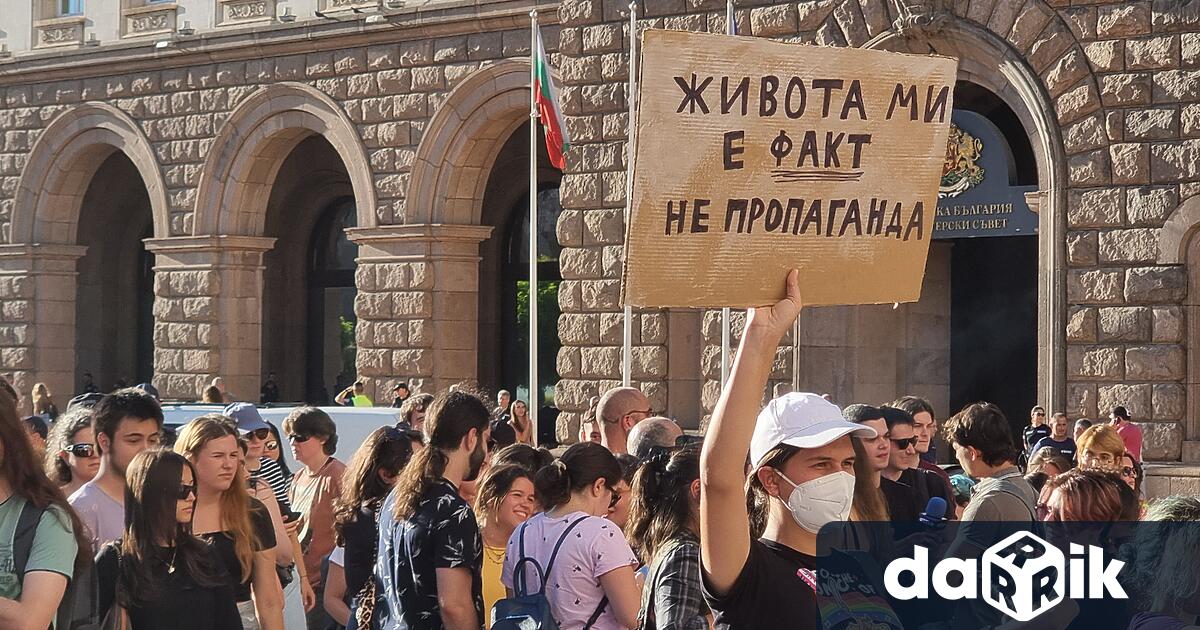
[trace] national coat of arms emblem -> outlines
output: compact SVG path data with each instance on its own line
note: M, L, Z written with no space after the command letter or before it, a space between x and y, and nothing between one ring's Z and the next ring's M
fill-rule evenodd
M982 182L984 175L984 168L977 163L981 157L983 146L982 140L976 138L952 123L949 131L948 144L939 191L939 199L957 196Z

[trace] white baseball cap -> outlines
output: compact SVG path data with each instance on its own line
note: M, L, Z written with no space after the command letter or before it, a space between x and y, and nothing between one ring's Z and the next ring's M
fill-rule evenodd
M771 400L758 415L750 447L751 465L757 469L768 452L781 444L802 448L817 448L825 446L846 435L863 438L874 438L878 433L871 427L845 420L838 407L817 394L792 392Z

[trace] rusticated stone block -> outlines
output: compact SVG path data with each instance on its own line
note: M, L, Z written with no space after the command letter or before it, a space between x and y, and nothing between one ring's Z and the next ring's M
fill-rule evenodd
M1117 72L1124 69L1124 40L1106 40L1102 41L1089 42L1083 46L1083 50L1095 71L1100 72Z
M1120 226L1122 222L1122 213L1124 206L1124 200L1120 190L1116 188L1106 188L1084 191L1073 191L1069 194L1068 215L1068 223L1073 227L1097 227Z
M1124 271L1112 269L1073 270L1068 271L1067 283L1068 299L1074 303L1115 304L1121 302L1124 288Z
M1112 173L1112 183L1117 184L1147 184L1150 180L1150 154L1149 145L1144 143L1117 143L1109 145L1109 151Z
M1125 355L1126 377L1132 380L1178 380L1185 377L1184 361L1185 357L1182 347L1171 344L1154 344L1156 345L1136 346L1126 348Z
M1103 231L1099 233L1099 254L1101 263L1152 263L1157 261L1159 228L1135 228L1131 229Z
M1166 103L1175 102L1192 102L1200 100L1200 71L1190 70L1165 70L1153 74L1153 97L1156 102Z
M665 377L667 372L668 358L667 347L655 345L653 346L637 346L631 349L632 371L633 378L642 379L660 379ZM663 407L654 407L660 409Z
M1125 129L1125 137L1129 140L1155 140L1176 138L1179 134L1179 111L1177 107L1169 106L1140 110L1130 110L1126 112Z
M573 378L579 378L581 375L581 353L578 347L564 346L560 348L556 358L556 369L560 378L564 379Z
M1182 449L1183 437L1182 427L1176 423L1137 423L1143 432L1143 447L1142 454L1144 461L1179 461Z
M623 345L624 318L623 312L608 312L599 314L599 343L605 345ZM637 345L636 330L636 326L633 331L634 337L631 342Z
M1102 76L1100 80L1101 98L1104 104L1111 107L1121 106L1128 107L1150 105L1153 91L1150 73L1126 73L1124 74L1111 74Z
M1169 343L1182 341L1185 329L1185 317L1183 308L1176 306L1167 306L1163 307L1154 307L1152 314L1152 341L1157 342L1165 342Z
M1070 154L1080 153L1098 148L1107 144L1102 113L1098 112L1086 118L1067 127L1064 131L1064 148Z
M1064 412L1073 418L1097 418L1097 385L1087 383L1069 383L1067 387L1067 402Z
M1148 384L1114 384L1098 386L1099 401L1098 406L1101 413L1106 414L1113 408L1117 406L1124 406L1134 418L1149 418L1152 411L1152 386Z
M755 36L764 37L780 37L794 35L797 31L797 12L794 4L780 4L753 8L750 12L751 31Z
M1106 307L1098 309L1098 322L1099 338L1100 342L1123 341L1147 341L1151 335L1151 309L1144 307Z
M564 345L582 346L599 344L600 340L598 325L600 316L593 314L563 313L558 320L558 332L560 340Z
M644 344L664 344L667 340L667 317L665 313L642 313L637 318L640 325L640 342Z
M569 0L559 5L559 18L563 26L577 26L597 23L601 18L601 0Z
M1178 67L1180 50L1179 46L1180 42L1178 36L1156 36L1152 37L1138 38L1126 40L1126 67L1131 70L1140 69L1172 69Z
M1149 1L1134 1L1098 7L1097 24L1097 36L1102 39L1122 38L1151 33L1151 13Z
M1152 398L1153 408L1153 419L1158 421L1171 420L1178 420L1184 418L1186 411L1186 388L1181 384L1173 383L1154 384Z
M595 346L581 348L581 374L586 378L619 378L621 374L621 348L617 346Z
M1094 343L1097 339L1097 312L1095 308L1089 307L1072 307L1068 315L1066 330L1066 339L1071 342Z
M620 294L620 280L586 280L581 282L582 301L584 309L592 311L614 311L620 308L619 300Z
M1113 380L1118 380L1124 377L1122 350L1115 346L1091 346L1069 345L1067 353L1068 374L1074 377Z
M583 212L583 244L588 246L597 245L612 245L624 243L624 212L615 208Z
M1187 288L1186 273L1182 267L1167 267L1152 267L1130 268L1126 273L1124 292L1126 301L1132 303L1170 304L1180 302L1186 294Z
M806 31L818 29L835 9L838 3L833 0L804 0L797 3L797 30Z
M1110 168L1107 150L1098 150L1069 156L1067 164L1069 181L1074 186L1084 187L1104 185L1110 183Z
M1174 187L1146 187L1128 189L1126 196L1126 214L1130 225L1149 225L1160 226L1178 205L1177 195Z

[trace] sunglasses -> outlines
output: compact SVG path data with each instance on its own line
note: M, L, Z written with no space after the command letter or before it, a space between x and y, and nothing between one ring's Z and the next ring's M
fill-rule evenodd
M264 447L267 450L274 450L278 449L279 445L277 441L271 440L266 443Z
M96 448L94 444L86 443L77 443L69 446L63 450L77 457L86 458L93 457L96 453Z
M910 447L915 447L919 439L916 436L904 439L890 438L892 443L899 449L904 450Z
M622 495L614 489L610 488L612 495L610 501L609 510L615 509L620 500Z
M1121 476L1127 477L1131 477L1131 478L1135 476L1135 469L1130 466L1125 466L1120 469Z
M244 434L244 439L266 440L271 434L270 428L259 428Z
M177 496L177 500L186 500L190 496L195 496L196 492L196 486L193 484L180 484Z
M298 443L306 442L312 436L293 434L289 434L287 437L289 441L293 442Z

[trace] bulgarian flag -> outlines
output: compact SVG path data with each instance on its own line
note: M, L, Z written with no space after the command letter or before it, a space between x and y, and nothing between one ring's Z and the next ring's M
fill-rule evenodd
M533 88L536 105L541 121L544 126L547 149L551 163L560 170L565 168L564 154L569 146L569 140L567 136L560 102L557 91L553 83L547 58L542 42L540 28L535 27L537 44L534 59L534 72L535 76Z

